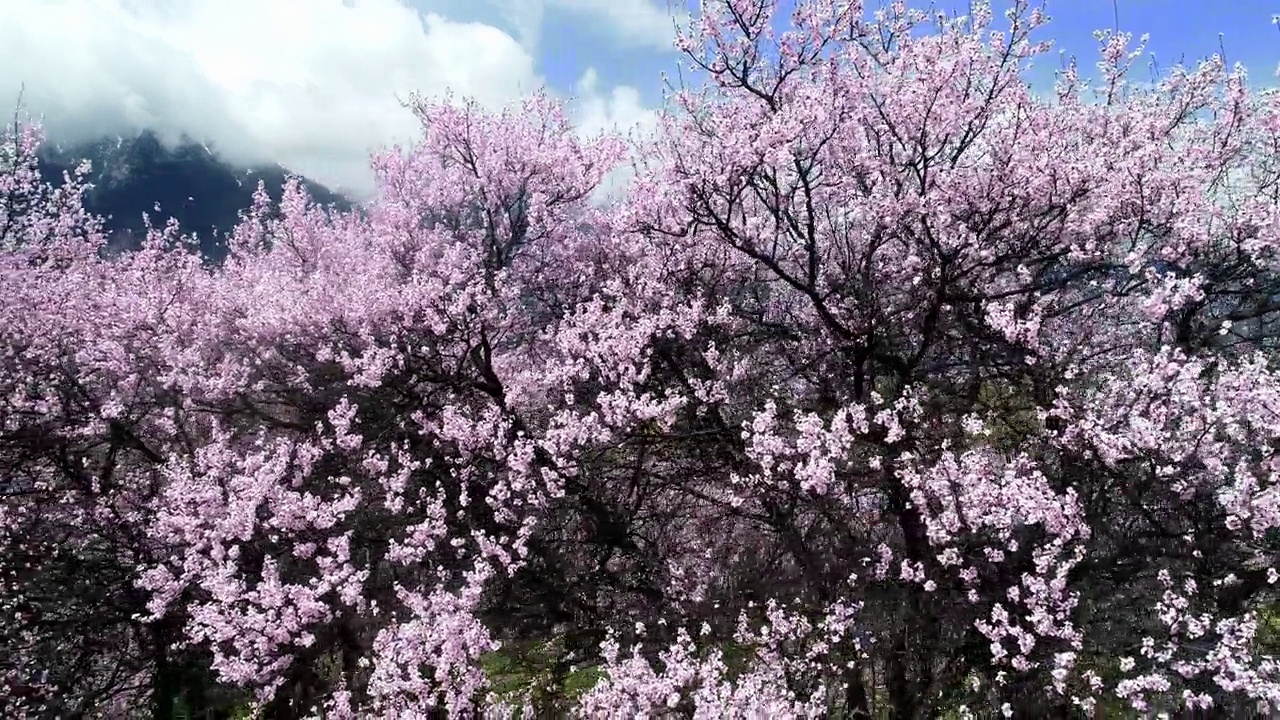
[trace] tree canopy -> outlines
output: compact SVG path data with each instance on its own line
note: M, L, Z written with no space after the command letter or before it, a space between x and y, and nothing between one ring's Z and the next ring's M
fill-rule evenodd
M773 0L708 0L678 44L707 82L672 90L658 132L630 148L619 137L578 138L557 101L542 93L498 114L469 104L414 98L421 140L377 155L378 196L358 212L317 206L294 180L275 204L260 187L217 264L204 263L176 224L152 229L138 251L108 256L100 221L82 208L84 167L56 189L40 181L37 128L11 127L0 156L0 705L8 716L229 717L239 703L263 718L526 717L549 712L595 717L1059 717L1280 709L1275 585L1280 567L1280 388L1275 347L1280 292L1280 100L1216 57L1142 84L1127 78L1140 49L1127 34L1100 33L1097 78L1065 68L1053 95L1037 94L1024 79L1048 16L1021 0L999 21L984 2L959 19L892 4L868 18L859 1L804 0L780 33ZM635 175L620 198L592 202L605 176L632 163Z

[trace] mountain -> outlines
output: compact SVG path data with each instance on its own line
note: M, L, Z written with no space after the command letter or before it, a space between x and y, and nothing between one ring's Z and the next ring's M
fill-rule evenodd
M64 173L72 171L82 159L90 160L92 168L87 180L94 185L85 195L85 208L104 217L112 248L133 248L145 234L142 213L148 213L154 227L163 227L170 217L176 218L184 232L198 235L202 254L216 262L226 256L225 236L238 222L238 213L249 207L259 179L265 182L268 193L278 202L288 171L281 166L234 167L223 161L203 144L185 139L177 147L167 148L153 132L145 131L134 137L107 137L70 146L47 143L41 150L41 173L47 183L60 184ZM350 210L352 201L320 184L303 178L303 184L318 203Z

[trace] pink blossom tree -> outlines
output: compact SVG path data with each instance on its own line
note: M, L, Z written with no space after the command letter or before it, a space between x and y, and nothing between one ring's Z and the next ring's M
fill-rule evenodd
M710 1L681 45L708 82L673 93L674 108L623 213L654 263L655 308L678 298L710 312L676 373L702 473L679 490L711 505L718 529L685 562L696 579L720 579L745 550L765 579L748 593L740 582L689 591L709 624L701 658L684 635L657 661L612 659L606 680L588 699L592 708L686 706L697 714L745 713L759 697L777 697L776 712L806 714L830 702L867 716L887 704L893 717L932 717L947 709L1041 717L1116 701L1140 711L1242 706L1279 700L1275 665L1258 642L1259 612L1276 578L1270 507L1276 383L1270 346L1275 311L1276 95L1251 93L1242 68L1230 72L1216 56L1145 89L1127 84L1127 68L1140 53L1127 35L1100 34L1099 79L1090 85L1068 67L1052 99L1034 95L1022 73L1048 46L1033 39L1044 12L1016 2L998 31L985 2L959 21L892 3L866 20L861 3L800 2L785 33L775 33L772 1ZM724 688L720 616L763 624L757 660L738 681L768 684L739 697Z
M41 184L37 166L38 128L14 126L5 133L0 159L0 353L0 463L0 573L4 584L0 647L0 706L6 715L48 717L107 712L116 715L172 707L186 676L207 663L180 648L182 621L145 623L147 594L136 586L139 569L163 556L161 545L149 533L160 470L176 441L171 420L177 399L150 375L168 343L175 298L184 291L184 279L199 271L198 259L176 246L176 228L152 232L143 250L107 264L100 220L86 213L81 204L84 166L56 190Z
M595 252L581 227L593 219L587 199L622 150L616 142L578 143L559 107L539 96L520 108L496 117L444 103L418 103L426 136L411 151L390 150L375 161L383 192L363 215L328 214L312 207L297 185L288 187L278 213L269 212L264 194L234 234L227 264L197 287L199 332L177 342L161 381L177 388L200 420L202 440L192 453L166 463L153 534L175 551L143 573L156 618L167 615L172 600L189 593L187 633L213 650L213 667L224 681L253 689L269 715L292 716L321 706L330 717L426 712L429 707L466 715L486 696L479 658L499 645L480 617L486 589L523 565L539 519L565 490L582 430L542 394L543 328L586 290L569 283Z
M424 717L568 711L583 716L808 717L1066 716L1102 712L1225 711L1280 703L1269 616L1277 573L1275 332L1280 95L1255 92L1217 57L1143 88L1125 79L1140 50L1128 35L1101 33L1097 80L1066 68L1052 97L1037 96L1024 79L1047 17L1020 0L999 24L983 2L961 20L890 4L867 17L861 2L801 1L780 33L773 0L708 0L679 44L706 84L674 89L657 137L644 144L626 197L601 207L592 195L627 152L618 138L576 139L560 106L542 94L502 113L415 98L423 139L377 156L378 197L358 213L317 209L295 182L275 207L262 190L231 237L225 264L203 266L174 227L154 231L141 251L107 260L74 178L58 191L38 184L32 134L16 136L1 171L0 446L6 501L0 516L5 707L20 713L123 712L144 705L166 718L198 669L249 695L262 717ZM513 690L495 681L491 661L532 643L555 646L545 677ZM570 702L569 679L594 681Z

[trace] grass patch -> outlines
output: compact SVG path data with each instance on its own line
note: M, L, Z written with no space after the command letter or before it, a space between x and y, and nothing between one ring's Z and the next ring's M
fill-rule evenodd
M604 673L595 665L578 667L568 662L560 641L553 640L548 642L511 643L481 657L481 664L493 692L499 699L517 704L527 698L532 702L536 711L542 712L566 709L597 684Z

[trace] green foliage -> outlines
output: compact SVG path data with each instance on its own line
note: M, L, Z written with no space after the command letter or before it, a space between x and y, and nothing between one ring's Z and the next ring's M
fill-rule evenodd
M996 448L1009 449L1020 447L1024 439L1038 432L1041 428L1031 388L1024 383L1019 385L986 381L981 384L978 392L977 405L992 433L990 441Z
M563 641L558 637L546 642L511 643L482 657L482 665L489 680L492 692L501 700L518 705L527 698L538 713L562 712L596 684L602 676L600 669L593 665L580 667L572 665L563 647Z

